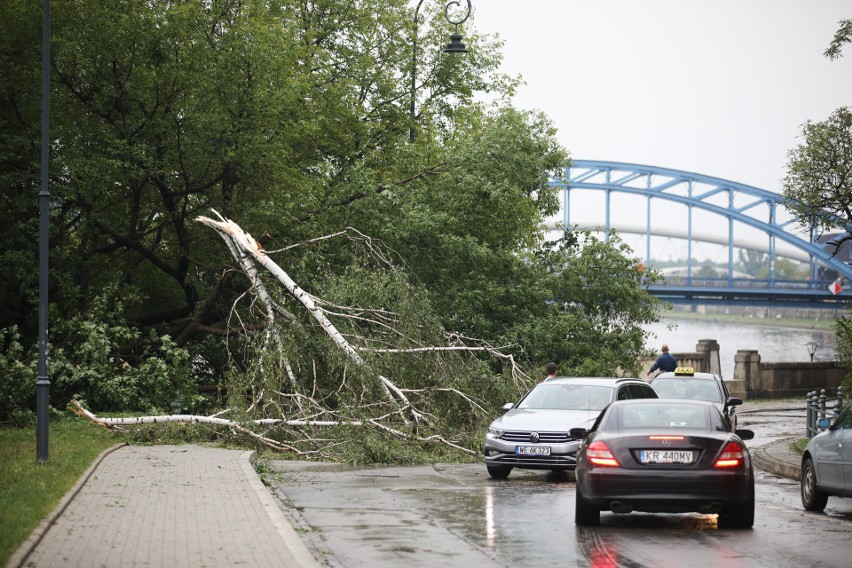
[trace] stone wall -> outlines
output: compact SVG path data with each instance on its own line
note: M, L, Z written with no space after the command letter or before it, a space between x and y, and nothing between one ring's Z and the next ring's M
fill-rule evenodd
M805 398L808 392L825 388L829 390L838 388L848 371L834 362L762 362L759 353L754 350L738 350L735 359L734 381L727 382L733 396L744 398Z
M826 389L830 392L838 387L848 371L834 362L762 362L760 354L755 350L738 350L735 356L734 378L726 377L725 381L731 396L744 399L753 398L805 398L808 392L815 390ZM672 353L677 359L680 366L693 367L696 372L712 372L720 374L719 346L716 340L702 339L697 343L695 352L684 352ZM641 377L646 377L655 359L642 360L643 370Z
M697 343L695 352L670 352L677 360L679 366L686 367L692 367L697 372L713 372L719 374L721 369L719 353L719 345L717 341L712 339L702 339ZM649 369L652 367L656 358L642 360L642 372L640 376L647 377Z

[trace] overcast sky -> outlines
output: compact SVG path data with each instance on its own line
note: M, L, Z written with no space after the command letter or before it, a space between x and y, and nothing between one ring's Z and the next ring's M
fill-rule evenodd
M788 151L800 143L801 126L806 120L823 121L839 106L852 106L852 44L847 47L842 58L831 62L823 54L843 18L852 18L852 0L473 0L475 28L481 33L498 34L505 42L503 72L522 75L526 83L513 102L519 107L544 111L558 127L558 136L573 158L628 162L677 169L717 177L780 193Z

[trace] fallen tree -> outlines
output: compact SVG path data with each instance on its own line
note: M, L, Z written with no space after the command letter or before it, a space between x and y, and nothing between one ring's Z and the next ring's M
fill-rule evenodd
M250 314L261 314L263 333L254 336L260 340L253 381L242 389L229 389L229 411L235 418L178 414L123 418L102 418L75 403L74 411L95 423L111 428L133 425L175 423L207 424L230 430L276 450L292 452L300 456L330 458L337 444L359 441L353 430L362 429L406 443L437 444L475 456L483 422L492 416L484 392L498 383L496 389L522 393L531 382L510 353L480 340L441 331L444 344L424 344L424 337L411 337L406 329L424 330L428 325L408 321L390 306L367 307L361 302L349 306L316 295L301 287L271 256L287 252L291 247L269 252L239 225L214 211L215 218L200 216L196 221L215 230L221 236L240 270L250 282L250 298L240 297L231 309L232 317L240 319L240 329L256 329L242 321ZM305 321L312 322L341 357L338 381L319 380L316 359L312 358L309 377L290 361L305 361L307 357L286 340L290 334L310 331ZM363 245L369 257L403 289L409 287L399 269L389 260L392 256L366 235L351 229L309 241L313 243L343 236ZM407 365L416 372L400 373L397 379L390 378L381 370L383 365L397 371L395 365L381 361L389 357L429 357L429 372L420 373L416 364ZM485 389L463 384L461 375L473 374L487 376ZM308 320L294 321L293 300L308 316ZM488 368L489 362L497 362L504 373L495 375ZM246 408L239 408L239 392L246 393ZM237 304L241 302L253 308L243 313ZM275 377L287 377L276 384ZM317 436L321 429L329 434Z

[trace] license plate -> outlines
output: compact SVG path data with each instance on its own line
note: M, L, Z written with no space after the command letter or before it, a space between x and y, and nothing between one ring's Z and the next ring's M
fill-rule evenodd
M542 455L549 456L551 452L551 448L547 446L516 446L516 455Z
M694 460L693 452L686 450L640 450L640 462L644 464L691 464Z

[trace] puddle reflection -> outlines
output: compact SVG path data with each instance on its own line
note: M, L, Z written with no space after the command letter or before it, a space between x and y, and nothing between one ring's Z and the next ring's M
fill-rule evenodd
M485 487L485 534L487 546L493 548L495 543L495 538L496 532L494 518L494 488L490 485Z

